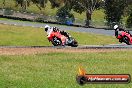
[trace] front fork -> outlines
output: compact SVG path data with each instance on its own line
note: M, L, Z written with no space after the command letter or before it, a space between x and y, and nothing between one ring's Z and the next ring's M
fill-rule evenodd
M122 43L123 41L123 39L119 39L119 42Z

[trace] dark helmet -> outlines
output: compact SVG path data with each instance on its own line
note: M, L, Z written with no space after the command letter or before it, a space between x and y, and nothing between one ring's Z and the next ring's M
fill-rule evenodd
M53 31L56 32L60 30L56 27L53 27Z

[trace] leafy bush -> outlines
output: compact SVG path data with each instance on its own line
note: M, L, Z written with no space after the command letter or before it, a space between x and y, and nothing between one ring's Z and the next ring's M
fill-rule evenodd
M4 15L13 15L14 13L14 11L10 9L4 9Z
M128 18L126 24L127 22L127 26L128 28L132 27L132 11Z
M110 23L117 22L115 23L120 23L121 22L122 14L123 16L124 9L126 5L126 0L106 0L105 3L105 11L106 17L105 17L108 23L107 25L110 25Z
M56 20L61 23L64 24L71 23L71 24L75 21L74 16L72 13L71 14L69 8L68 10L65 6L59 9L58 10L56 14Z

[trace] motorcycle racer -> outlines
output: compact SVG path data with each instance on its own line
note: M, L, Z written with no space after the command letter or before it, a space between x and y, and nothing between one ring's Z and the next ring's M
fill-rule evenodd
M131 35L129 31L119 27L120 26L116 25L114 26L115 34L116 37L123 31L130 34Z
M48 38L53 31L53 28L52 28L48 25L46 25L45 28L46 34L47 32L47 36Z
M129 31L125 30L126 29L121 28L117 25L114 26L115 34L116 38L120 40L118 41L122 43L123 41L123 37L124 35L128 35L129 34L131 38L132 36Z
M62 31L58 28L57 27L53 27L53 31L55 32L59 32L63 35L68 38L70 37L68 33L66 31L62 30Z
M47 36L49 41L52 41L51 36L53 35L57 35L57 37L61 39L62 43L63 47L64 46L66 41L66 37L63 35L62 37L61 33L63 33L56 27L51 27L48 25L45 26L45 30L47 34Z

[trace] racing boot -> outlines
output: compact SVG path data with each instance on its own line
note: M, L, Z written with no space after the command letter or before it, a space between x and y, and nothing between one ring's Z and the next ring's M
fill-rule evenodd
M62 46L65 46L66 42L66 37L64 35L62 38L61 36Z

